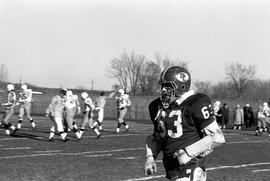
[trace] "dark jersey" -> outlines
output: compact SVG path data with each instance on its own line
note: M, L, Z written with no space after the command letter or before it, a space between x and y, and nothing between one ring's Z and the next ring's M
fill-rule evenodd
M210 101L209 97L203 94L199 93L190 96L182 102L174 102L166 109L162 109L161 102L159 98L150 103L149 108L150 117L154 124L154 132L159 135L159 139L161 143L161 149L163 153L163 162L168 178L173 178L189 176L186 172L187 168L194 169L194 166L199 165L203 167L203 158L198 160L194 158L186 165L180 166L177 159L173 157L173 153L190 145L199 140L204 136L202 130L214 121L213 112Z

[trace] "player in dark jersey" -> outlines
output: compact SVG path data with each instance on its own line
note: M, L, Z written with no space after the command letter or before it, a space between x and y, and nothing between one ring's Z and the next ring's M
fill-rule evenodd
M173 66L164 70L161 74L160 82L161 88L161 96L150 103L149 108L150 117L154 125L154 133L146 138L146 153L145 174L148 175L155 173L157 169L155 160L161 151L163 154L163 162L166 172L166 178L179 181L202 181L206 180L206 175L204 161L205 156L212 152L214 148L226 142L225 141L224 136L213 115L213 110L211 106L211 102L208 96L200 93L196 93L190 89L191 78L189 73L185 68L177 66Z

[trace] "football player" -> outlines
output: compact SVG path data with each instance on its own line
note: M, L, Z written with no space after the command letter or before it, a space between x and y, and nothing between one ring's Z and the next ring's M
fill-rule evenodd
M262 135L262 132L265 131L266 133L267 129L267 124L269 121L270 111L270 107L269 109L268 104L269 103L265 102L261 105L259 105L259 107L257 117L258 118L257 127L255 133L255 135L260 135L258 136ZM269 135L270 137L270 133L269 131Z
M95 108L95 106L91 98L89 97L87 92L82 92L81 95L82 100L83 98L84 106L84 110L83 112L84 116L80 131L81 135L84 133L85 129L86 126L88 125L90 129L94 131L96 134L98 139L101 135L102 134L98 131L97 127L93 124L93 112Z
M81 137L81 135L79 131L75 121L74 118L76 114L80 112L80 107L77 95L73 95L73 92L70 90L67 91L66 100L66 106L64 115L64 125L65 125L67 130L69 129L73 131L79 140Z
M121 125L125 126L126 131L128 131L130 127L129 126L124 120L124 118L126 114L128 109L131 105L131 102L128 94L125 94L124 90L123 89L119 89L118 92L118 96L116 97L117 103L117 111L118 122L116 130L116 133L119 133L120 131Z
M19 114L19 120L17 126L18 129L21 129L21 126L23 119L24 114L26 113L26 115L27 119L31 122L32 128L35 128L36 126L34 121L32 117L31 118L31 114L32 90L30 89L28 89L26 84L22 84L21 87L20 97L18 101L17 105L20 105Z
M53 138L56 131L55 128L58 131L63 141L65 142L68 140L66 139L67 133L64 132L63 121L62 123L64 112L64 110L66 106L66 94L67 90L66 89L62 89L59 91L59 95L57 95L54 97L52 99L50 104L46 110L46 114L45 116L50 118L51 119L53 124L50 130L49 141L53 141Z
M14 85L12 84L8 84L7 87L7 98L6 103L4 103L0 104L4 107L4 112L2 120L2 123L5 129L5 133L8 135L12 134L10 132L11 129L13 131L13 135L17 129L14 125L11 124L10 119L11 117L14 113L14 108L16 105L16 93L14 91Z
M161 151L163 154L163 162L166 172L166 176L168 179L181 181L206 181L206 171L204 162L205 156L212 152L215 147L219 146L225 142L224 136L215 119L212 106L209 98L206 94L196 93L190 89L191 79L190 73L185 68L177 66L172 66L163 71L160 78L161 96L150 103L149 108L150 117L154 126L153 134L147 137L146 142L146 153L145 174L148 175L155 173L157 170L157 166L155 160Z
M221 106L221 102L220 101L216 101L213 106L215 107L213 107L214 115L219 126L221 128L222 119L222 115L220 113Z
M102 124L102 122L104 118L104 108L107 100L113 97L115 93L116 92L112 92L109 96L105 96L105 92L102 91L100 94L100 96L95 99L95 106L96 104L95 110L98 112L98 116L97 120L94 124L95 126L99 125L99 130L102 131L103 131Z

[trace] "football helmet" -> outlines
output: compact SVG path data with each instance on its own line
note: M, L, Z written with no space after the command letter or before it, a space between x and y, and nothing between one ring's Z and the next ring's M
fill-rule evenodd
M24 85L21 85L21 89L24 91L28 90L27 89L27 85L26 84L22 84Z
M72 96L73 94L74 93L70 90L67 90L67 96Z
M174 101L184 93L188 91L190 89L191 79L190 72L189 74L188 70L182 67L178 66L172 66L168 68L167 68L162 72L160 77L161 95L160 97L164 108L166 108Z
M88 97L88 93L87 92L83 92L82 91L81 96L84 100Z
M66 96L67 92L67 90L65 89L61 89L59 92L60 95L65 96Z
M118 92L121 94L119 95L124 95L124 90L123 89L119 89Z
M8 84L7 86L7 90L10 91L14 90L14 85L12 84Z

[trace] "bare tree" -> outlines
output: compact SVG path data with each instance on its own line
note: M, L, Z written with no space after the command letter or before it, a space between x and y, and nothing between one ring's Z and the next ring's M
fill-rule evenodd
M159 86L158 84L159 78L161 71L159 65L152 61L148 61L150 62L146 62L141 75L140 78L141 87L143 95L148 94L152 94L156 92L157 92Z
M128 73L125 66L125 60L124 62L123 57L119 57L121 58L115 58L111 60L111 64L109 69L108 70L109 74L110 77L115 78L117 79L121 87L125 89L126 90L128 86L128 80L127 75Z
M241 62L235 62L237 63L232 63L228 65L226 65L225 69L227 78L232 81L234 88L236 91L236 95L238 100L240 100L248 86L248 83L255 78L256 72L256 66L254 65L248 65L246 66L240 63Z
M193 85L194 89L198 91L199 92L209 95L210 95L212 90L210 89L212 89L210 81L198 81L198 80L194 82Z
M164 58L161 58L163 57L159 54L161 53L155 53L155 59L158 65L160 66L161 70L165 70L164 69L174 65L176 66L180 66L186 68L188 68L188 62L186 61L184 61L178 58L175 60L173 60L167 55L166 54Z
M136 55L133 50L132 53L129 55L125 52L122 53L119 58L115 58L111 60L111 63L109 71L111 77L116 78L119 82L120 86L121 86L126 90L130 87L133 94L136 94L136 89L138 85L139 79L143 65L145 61L145 56L143 55Z

